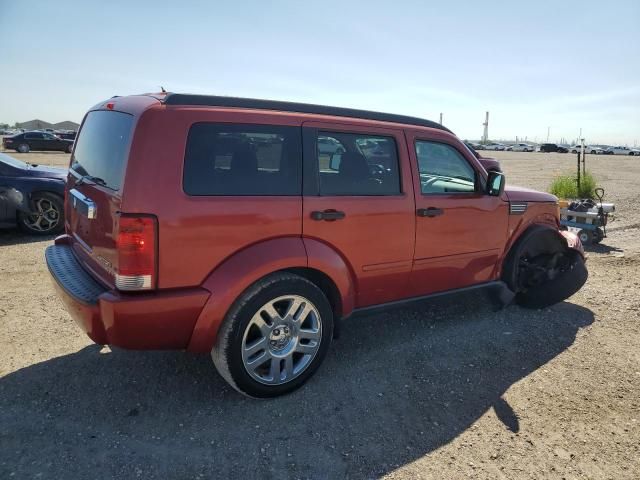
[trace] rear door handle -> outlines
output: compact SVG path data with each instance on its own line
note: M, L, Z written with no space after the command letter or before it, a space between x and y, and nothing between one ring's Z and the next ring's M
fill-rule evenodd
M444 210L439 208L431 207L427 208L421 208L416 210L416 212L417 216L422 217L434 217L439 216L444 214Z
M332 221L339 220L345 218L345 213L341 211L331 210L327 210L323 211L311 211L311 217L313 220L320 221L324 220L325 221Z

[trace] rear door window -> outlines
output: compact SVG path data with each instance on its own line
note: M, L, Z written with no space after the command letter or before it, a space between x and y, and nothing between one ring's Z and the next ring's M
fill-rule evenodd
M301 169L302 158L301 131L299 127L265 125L239 125L204 123L197 123L192 126L188 135L184 166L183 187L185 192L190 195L261 196L290 196L301 195L302 186Z
M97 178L99 183L113 190L120 190L122 183L129 149L134 117L125 113L106 110L102 111L92 111L87 116L79 134L71 161L71 169L81 176L87 175Z
M398 158L395 141L392 137L338 132L319 132L317 138L317 163L319 178L320 195L362 195L367 196L390 195L397 195L401 193L399 174Z

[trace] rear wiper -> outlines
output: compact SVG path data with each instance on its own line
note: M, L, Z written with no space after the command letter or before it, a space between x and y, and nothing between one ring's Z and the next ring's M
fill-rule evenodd
M83 175L76 183L76 185L81 185L85 183L87 181L93 182L94 184L98 184L103 186L107 186L105 180L99 177L94 176L90 175Z

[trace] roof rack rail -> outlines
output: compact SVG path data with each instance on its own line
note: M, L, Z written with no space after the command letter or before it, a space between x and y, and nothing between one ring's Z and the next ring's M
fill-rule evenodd
M386 122L414 125L438 129L452 133L449 129L436 122L415 117L394 114L347 108L281 101L221 96L217 96L171 93L167 93L162 102L167 105L202 106L213 106L282 111L317 114L334 116L358 118Z

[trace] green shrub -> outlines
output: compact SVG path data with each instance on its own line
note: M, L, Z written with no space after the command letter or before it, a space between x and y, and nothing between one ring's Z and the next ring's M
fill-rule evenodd
M580 189L578 191L577 182L577 178L576 174L561 175L555 178L552 182L549 189L550 193L562 199L581 199L585 198L594 199L594 190L596 187L596 180L590 172L586 172L583 176L581 173Z

